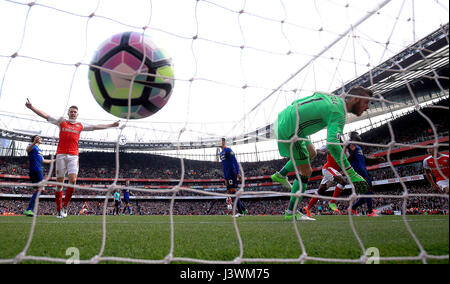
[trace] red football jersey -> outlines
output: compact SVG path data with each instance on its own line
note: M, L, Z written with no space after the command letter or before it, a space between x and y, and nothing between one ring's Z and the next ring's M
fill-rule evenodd
M444 154L440 154L436 161L431 155L424 159L423 164L424 168L427 169L431 170L436 179L436 182L447 179L449 179L449 156ZM438 167L440 170L444 175L444 176L439 172Z
M60 130L59 135L59 140L56 154L78 155L79 150L78 149L78 144L80 136L81 131L86 130L93 130L93 126L84 124L79 122L71 122L62 118L57 120L51 117L49 117L48 121L54 124L59 126Z
M328 151L328 147L325 145L318 150L322 152L327 151L327 162L324 164L323 168L325 169L332 168L338 172L342 170L336 161L332 156L330 152ZM348 157L348 153L347 152L345 156Z
M341 171L341 169L340 167L330 153L328 153L327 157L327 161L323 167L323 168L327 169L328 168L332 168L336 170L337 171Z

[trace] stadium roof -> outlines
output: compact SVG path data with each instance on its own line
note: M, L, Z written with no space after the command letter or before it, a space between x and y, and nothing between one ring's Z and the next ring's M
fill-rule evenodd
M415 83L426 80L434 82L437 91L433 93L415 93L414 95L417 100L422 102L435 99L442 96L448 96L448 83L442 87L441 80L448 80L449 54L449 44L448 40L449 30L448 23L427 36L413 44L363 75L356 78L333 92L337 95L355 86L363 86L372 89L375 95L383 99L390 111L400 110L416 104L408 90L407 85L414 86ZM183 149L193 149L217 147L218 143L217 138L207 138L202 141L193 141L174 143L169 141L165 142L129 142L119 139L120 149L129 150L156 151ZM231 139L230 144L234 145L251 143L273 138L272 124ZM351 115L346 122L355 122L385 113L387 109L382 107L382 101L375 101L365 115L358 117ZM80 148L95 149L116 149L116 142L85 140L81 139L79 143ZM32 134L25 134L15 130L0 129L0 137L11 140L29 142ZM56 145L58 140L53 137L43 137L43 143L49 145Z
M413 44L391 58L362 75L347 83L340 88L331 93L338 95L349 90L353 87L360 86L372 89L375 95L383 99L387 106L390 112L413 106L416 104L407 88L407 84L414 86L417 81L423 83L424 80L432 81L437 92L431 93L413 93L418 102L424 102L434 100L440 97L448 96L449 40L448 42L449 28L448 23L427 36ZM262 138L273 138L272 129L272 124L233 139L234 144L256 142ZM362 116L358 117L351 114L347 119L347 123L365 120L375 116L381 115L386 113L386 107L382 107L382 101L373 101L371 107ZM447 84L442 87L441 80L447 80Z
M393 104L389 104L390 111L398 110L415 104L410 94L405 88L407 84L411 84L424 79L434 80L442 93L446 91L448 96L448 90L444 88L438 83L440 79L444 79L448 80L449 52L449 44L448 40L449 30L449 23L430 34L368 72L346 84L344 87L333 92L334 94L338 94L343 91L347 91L353 87L358 86L368 87L373 90L375 95L382 96L387 102L393 102ZM371 116L375 116L383 113L384 111L381 107L381 102L377 102L372 105L367 114L358 118L354 116L347 121L352 122L365 119ZM434 94L437 96L424 96L414 93L416 98L422 97L425 100L432 100L443 93ZM404 92L398 92L399 89L405 89Z
M448 23L427 36L408 47L399 53L363 75L351 81L343 86L344 91L347 91L353 87L358 86L367 87L373 89L375 94L384 95L387 99L390 92L398 88L403 86L408 82L425 77L429 78L434 77L433 72L442 67L449 64L449 58L448 54L449 46L448 38L449 30L449 25ZM342 92L342 88L333 91L333 93L338 94Z

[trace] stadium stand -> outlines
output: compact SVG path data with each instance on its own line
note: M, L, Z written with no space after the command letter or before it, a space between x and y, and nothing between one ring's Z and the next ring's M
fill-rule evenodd
M169 189L177 185L181 176L180 159L150 154L120 152L119 185L123 185L128 178L131 182L133 187L144 188L149 191L134 191L131 200L136 214L169 214L169 205L172 193L153 192L153 190ZM362 147L369 156L378 157L390 157L396 171L406 184L410 193L434 193L423 175L422 162L426 155L426 149L418 147L434 144L434 134L415 109L407 114L390 121L395 133L395 139L403 145L393 147L388 154L388 148ZM115 152L82 152L80 156L80 172L78 185L83 186L94 186L105 191L97 191L77 189L74 198L73 211L79 211L84 201L88 202L89 214L102 214L106 189L112 183L115 170ZM15 183L28 182L28 166L27 157L5 156L0 158L0 214L21 214L25 208L32 191L30 187L1 187L1 183ZM184 160L185 172L183 187L207 191L224 193L225 189L221 175L221 163L191 160ZM174 215L204 215L225 214L224 197L201 194L182 190L177 193L174 211ZM246 177L244 191L262 191L285 192L282 187L271 182L270 175L283 166L286 160L280 159L271 161L242 163ZM367 165L374 182L374 192L378 194L400 195L403 189L388 163ZM272 194L263 198L259 196L243 196L248 204L249 214L283 214L288 198L277 194ZM409 197L407 204L407 214L448 214L448 202L443 198L420 197ZM440 143L447 146L440 147L439 151L448 154L448 122L442 115L446 115L446 110L425 108L421 111L430 118L436 127ZM388 145L390 136L388 126L384 124L361 134L364 141ZM375 202L375 208L380 208L381 214L392 214L401 211L403 199L391 199L377 198ZM314 172L307 192L311 193L318 188L321 177L321 165L325 163L326 155L318 155L313 161ZM42 194L39 209L40 214L54 214L53 188L47 187L46 192ZM327 201L323 199L324 205L318 204L319 214L332 214L325 205ZM337 201L341 214L346 214L348 203ZM444 99L435 104L448 107L448 99ZM347 188L342 195L346 196L351 192ZM295 173L289 176L291 182L295 177ZM365 214L366 207L362 206L361 213ZM308 202L308 197L302 203Z

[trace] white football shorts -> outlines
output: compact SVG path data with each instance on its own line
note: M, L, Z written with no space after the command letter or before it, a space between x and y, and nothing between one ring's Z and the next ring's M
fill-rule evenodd
M447 179L439 181L436 183L443 192L444 190L444 189L449 187L449 180Z
M78 175L79 169L79 157L76 155L61 154L57 154L56 157L56 177L65 177L66 172L68 175L73 174L74 174Z
M333 182L334 182L334 177L337 176L342 176L339 171L338 171L333 168L330 167L326 168L322 168L322 174L323 176L321 181L321 185L324 184L329 184Z

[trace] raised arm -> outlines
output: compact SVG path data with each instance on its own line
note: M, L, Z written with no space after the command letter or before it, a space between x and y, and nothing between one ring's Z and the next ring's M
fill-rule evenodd
M35 141L37 140L33 141L33 143L28 146L27 146L26 150L28 154L33 148L35 144L36 145L37 142Z
M27 97L27 101L25 105L25 106L31 110L39 116L45 119L46 120L48 120L49 116L48 114L34 107L31 103Z
M120 121L116 121L116 122L110 124L106 124L88 125L84 125L86 126L82 129L86 131L101 130L116 127L118 127Z
M39 136L35 136L33 141L32 144L31 144L26 147L27 154L28 153L33 150L33 147L37 144L41 143L41 137Z

